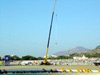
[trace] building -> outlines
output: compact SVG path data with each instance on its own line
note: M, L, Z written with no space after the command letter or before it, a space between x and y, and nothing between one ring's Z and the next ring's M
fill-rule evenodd
M56 58L58 56L54 55L48 55L47 58L54 57ZM45 55L44 58L46 57Z
M80 60L87 60L89 58L84 55L81 57L76 57L78 56L73 57L73 59Z

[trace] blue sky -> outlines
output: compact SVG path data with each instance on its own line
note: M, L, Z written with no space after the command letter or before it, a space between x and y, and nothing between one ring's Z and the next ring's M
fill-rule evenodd
M39 56L44 56L46 52L47 41L48 39L49 30L51 19L54 3L56 1L52 0L0 0L0 56L3 56L7 54L15 54L19 56L30 55L38 57ZM52 54L59 51L62 51L77 47L78 46L82 46L90 49L94 49L96 46L100 45L100 34L99 36L100 30L100 0L57 0L54 17L50 43L49 50L49 54ZM54 44L57 42L57 45Z

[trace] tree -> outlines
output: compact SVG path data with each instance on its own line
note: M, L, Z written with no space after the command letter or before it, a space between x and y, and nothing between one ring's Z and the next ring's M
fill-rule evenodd
M21 60L21 58L15 55L13 56L11 56L10 59L13 60Z
M70 55L71 56L59 56L55 59L72 59L74 57Z
M44 60L44 58L40 57L36 58L39 60Z
M55 57L50 57L47 59L58 59Z
M23 60L37 60L37 58L29 55L25 55L27 56L23 56L22 59Z
M0 59L1 61L1 56Z

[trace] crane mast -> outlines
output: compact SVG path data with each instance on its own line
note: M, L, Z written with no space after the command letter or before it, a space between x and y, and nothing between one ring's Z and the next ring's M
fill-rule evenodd
M50 27L48 40L47 45L46 55L45 60L41 63L44 64L46 65L49 64L47 61L48 50L49 46L51 33L53 20L54 13L56 2L56 0L55 1L55 2L52 14L51 22Z
M54 7L52 15L50 28L48 40L47 47L46 55L45 60L46 62L47 60L48 49L49 47L50 39L52 27L53 19L54 13L56 2L56 0L55 1Z

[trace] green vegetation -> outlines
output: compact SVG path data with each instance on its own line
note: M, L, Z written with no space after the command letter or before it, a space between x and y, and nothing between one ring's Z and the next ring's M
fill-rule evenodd
M36 58L39 60L44 60L44 58L40 57Z
M39 60L37 58L29 55L25 56L24 57L23 55L22 60Z
M78 56L83 56L84 55L89 58L100 58L100 45L98 46L94 49L92 50L88 50L90 51L83 53L79 53L73 54L71 55Z
M33 56L29 55L24 56L21 58L15 55L13 56L11 56L10 59L13 60L43 60L43 58L41 57L37 57L37 58Z
M47 58L49 59L73 59L73 56L69 55L70 56L64 56L52 57Z
M40 57L36 57L29 55L23 56L22 58L17 56L18 55L13 55L15 56L11 56L10 59L11 60L44 60L44 58ZM1 56L0 59L1 61ZM4 60L3 58L2 60Z
M92 55L88 54L84 54L89 58L100 58L100 54L97 53Z
M71 54L68 56L64 56L52 57L47 58L49 59L53 59L51 60L56 59L73 59L74 56L83 56L84 55L89 58L100 58L100 45L98 46L93 50L87 51L89 52L81 53L77 53ZM9 58L12 60L44 60L44 58L40 57L36 57L29 55L24 56L21 58L16 55L12 56ZM1 61L1 56L0 59ZM2 60L4 60L3 58Z
M11 56L10 59L13 60L21 60L21 58L15 55L13 56Z
M96 47L96 49L100 49L100 45Z

